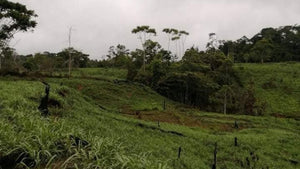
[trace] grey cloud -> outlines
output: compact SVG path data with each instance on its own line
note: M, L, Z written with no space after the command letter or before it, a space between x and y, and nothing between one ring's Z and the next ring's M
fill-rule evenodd
M216 32L219 39L236 39L245 35L250 37L265 27L276 27L284 25L288 25L299 24L300 12L300 0L294 0L213 0L215 1L207 0L50 0L13 0L27 5L29 9L34 9L39 16L37 19L38 25L33 33L18 33L12 43L20 39L20 41L15 47L19 53L24 54L46 51L57 52L68 46L67 38L68 34L68 30L71 25L74 29L72 40L73 46L91 55L91 58L100 59L102 55L106 55L109 46L120 43L126 45L129 49L134 49L141 46L135 36L131 34L131 29L139 25L149 25L156 28L159 33L165 27L172 27L185 30L191 33L187 40L187 47L194 45L204 49L206 43L208 39L208 33L212 32ZM164 34L160 33L156 39L166 48L166 39Z

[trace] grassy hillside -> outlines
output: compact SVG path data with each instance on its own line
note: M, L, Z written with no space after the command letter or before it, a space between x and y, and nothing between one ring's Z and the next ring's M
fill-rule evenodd
M25 165L35 164L35 168L192 168L211 168L213 161L214 144L218 142L217 168L226 168L230 169L241 168L298 168L300 160L299 151L300 129L299 121L292 118L281 118L269 116L262 116L258 117L238 115L225 115L200 111L169 100L159 95L148 87L139 84L113 80L125 78L124 70L84 69L82 73L108 71L104 73L94 73L95 80L90 75L79 76L70 79L58 78L48 78L44 80L50 83L50 117L42 117L37 109L41 98L44 94L44 86L36 79L25 79L10 77L0 78L0 164L2 168L12 159L11 167L20 154L28 158L17 165L21 168ZM240 76L245 77L250 65L243 65L245 72ZM80 144L75 138L87 141L90 145ZM181 156L178 160L178 147L182 148ZM254 77L259 77L260 70L255 73L251 72ZM234 137L238 138L238 146L234 146ZM257 84L257 91L266 92ZM293 99L297 98L297 94L286 96ZM296 113L300 109L294 106L295 111L288 111ZM239 128L233 127L236 120ZM276 93L282 89L271 89ZM166 103L166 109L163 108L164 99Z
M274 114L272 115L281 114L287 116L296 116L298 119L300 115L300 63L295 63L277 63L255 64L237 64L235 67L243 84L246 86L250 81L254 81L256 96L259 101L266 101L266 114Z

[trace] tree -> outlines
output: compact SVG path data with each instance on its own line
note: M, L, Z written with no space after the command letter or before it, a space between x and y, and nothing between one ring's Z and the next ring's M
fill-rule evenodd
M175 46L176 50L176 55L181 57L184 52L185 49L184 46L186 39L186 38L189 34L189 33L183 30L179 31L177 29L171 28L164 28L162 31L167 34L168 40L168 51L170 47L170 42L173 41L174 41ZM177 42L181 41L180 42L180 43ZM179 49L179 54L178 52Z
M145 52L145 46L144 46L146 41L150 39L152 35L156 36L156 30L152 28L148 27L150 26L142 25L144 26L138 26L132 30L133 35L134 34L137 34L138 35L138 39L140 39L144 52ZM143 68L145 72L145 60L146 54L144 53Z
M173 28L170 30L172 35L171 41L174 41L175 48L176 50L176 54L174 58L173 59L174 62L178 57L180 54L179 53L181 52L178 52L178 42L180 38L180 35L178 30L177 29L173 29Z
M200 63L202 62L200 56L200 52L198 48L192 47L189 49L187 49L187 50L182 58L183 61L187 62Z
M260 60L262 64L263 63L271 58L271 54L273 46L268 39L262 38L264 39L260 40L257 42L255 44L251 50L251 51L253 55L253 56L257 56Z
M161 94L167 97L180 102L191 105L195 106L199 106L201 108L206 108L209 103L209 96L217 89L218 85L212 81L213 80L206 76L202 73L196 72L182 72L176 73L174 72L169 74L164 78L159 81L157 91Z
M115 47L116 46L110 46L107 57L108 57L108 60L107 60L112 66L117 67L126 67L129 59L129 49L125 49L127 48L123 45L119 44Z
M32 21L33 17L37 17L33 10L28 10L25 5L18 3L11 2L7 0L1 0L0 3L0 70L1 68L2 62L1 64L2 58L2 49L7 46L8 42L13 36L16 32L21 31L27 31L35 27L37 23L33 20Z
M218 40L217 39L216 33L209 33L209 41L206 46L207 48L207 50L216 49L218 49L220 45Z
M75 67L81 67L79 68L86 67L87 64L89 59L88 56L90 55L86 54L82 53L82 52L77 50L73 48L67 48L62 51L58 53L57 54L57 60L63 60L63 62L62 66L66 68L67 67L69 67L69 59L70 53L72 56L72 61L71 59L72 65L73 63ZM65 65L68 63L68 66Z
M226 114L227 114L227 111L228 101L231 102L232 102L232 98L234 94L232 87L232 86L227 85L223 85L219 91L217 92L216 92L215 96L217 99L215 100L218 100L219 99L222 104L223 102L223 113Z
M268 61L272 62L291 61L300 61L300 26L296 25L289 25L287 26L282 26L278 28L266 28L262 29L259 33L255 35L249 40L245 35L239 39L235 41L226 41L218 48L227 56L234 56L234 61L241 62L262 62Z
M145 62L149 64L156 56L161 49L161 45L157 42L151 40L147 40L144 44L145 56L146 56L145 58Z
M0 13L1 11L0 20L1 25L0 28L0 40L7 40L12 38L14 34L18 31L27 31L30 29L35 27L37 23L33 20L32 19L33 17L37 17L33 10L28 10L25 5L19 4L21 3L16 3L5 0L1 0L0 3Z
M162 31L166 33L168 38L168 48L167 48L169 52L170 48L170 44L171 38L172 34L171 36L172 31L171 30L173 29L169 28L164 28Z
M16 53L14 48L11 48L7 46L3 47L2 49L1 56L2 54L1 62L3 66L1 67L6 69L7 69L7 70L15 68L17 68L17 62L16 64L17 57L17 53Z
M189 34L189 33L183 30L182 30L180 31L179 32L180 37L182 37L181 40L182 47L181 45L182 49L182 53L186 52L185 51L185 45L186 39Z

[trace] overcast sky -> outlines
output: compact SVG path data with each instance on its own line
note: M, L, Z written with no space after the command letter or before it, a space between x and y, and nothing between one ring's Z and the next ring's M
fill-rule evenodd
M141 45L135 35L131 34L131 30L138 25L149 25L157 30L158 36L152 39L158 41L165 48L167 48L167 39L165 34L161 33L162 29L167 27L176 28L180 30L185 30L190 33L185 46L188 47L194 45L204 49L207 42L209 33L216 32L218 39L235 40L245 35L251 37L265 27L277 27L285 25L291 25L300 24L300 0L11 0L24 4L30 9L34 10L38 16L36 19L38 24L34 31L35 32L17 33L11 43L16 48L18 53L23 54L27 54L46 51L57 52L68 46L68 32L71 25L74 30L72 33L72 46L85 53L90 54L90 58L94 59L98 59L107 54L109 46L123 44L130 49L140 48Z

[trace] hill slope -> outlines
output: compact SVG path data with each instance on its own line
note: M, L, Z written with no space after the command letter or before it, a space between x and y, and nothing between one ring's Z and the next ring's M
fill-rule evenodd
M233 169L238 168L295 168L299 167L300 158L299 153L299 121L293 119L270 117L257 117L238 115L225 115L214 113L206 113L171 101L159 95L149 88L138 84L115 81L111 77L106 79L104 75L95 79L87 77L80 77L68 79L60 78L49 78L44 80L50 83L50 116L46 118L41 116L37 108L44 91L44 85L37 80L29 80L10 77L0 79L0 165L13 166L16 160L20 154L25 154L27 158L23 161L23 165L33 164L38 168L157 168L211 168L213 161L214 144L218 142L217 167ZM238 138L238 146L234 146L234 137ZM182 149L180 159L178 159L178 147ZM163 100L166 100L166 110L162 109ZM236 120L239 128L233 127ZM90 145L84 144L86 140ZM11 164L7 163L11 160Z
M287 116L297 117L299 120L300 112L300 63L289 62L291 63L277 63L255 64L237 64L235 67L238 73L241 80L245 86L251 81L253 81L255 88L256 96L258 100L266 102L266 114L272 114L274 115L279 114Z

